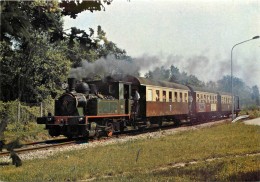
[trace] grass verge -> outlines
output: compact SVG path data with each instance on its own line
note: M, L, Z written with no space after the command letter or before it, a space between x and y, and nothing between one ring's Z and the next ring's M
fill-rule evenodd
M247 156L244 154L260 153L259 143L260 139L259 134L260 130L259 126L244 125L243 123L234 123L232 124L224 124L199 130L187 131L159 138L134 141L106 146L100 146L83 150L71 151L58 154L45 159L36 159L28 161L24 161L23 166L18 168L8 164L0 162L1 173L0 180L7 181L68 181L91 180L140 181L165 181L169 180L176 181L213 181L211 180L224 181L235 180L241 178L253 181L260 180L259 173L259 156ZM166 168L166 170L159 170L163 167L181 162L189 164L181 168ZM221 158L211 162L202 162L211 158ZM189 161L197 161L199 162L191 165ZM242 157L234 157L238 155Z

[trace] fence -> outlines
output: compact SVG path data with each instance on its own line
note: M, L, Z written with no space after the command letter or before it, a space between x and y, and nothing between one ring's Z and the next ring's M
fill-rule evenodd
M10 130L15 130L17 131L28 124L29 122L33 123L37 123L36 122L37 117L44 116L48 115L48 113L53 113L54 109L54 102L53 100L49 100L44 102L39 103L35 103L31 104L19 102L20 101L2 102L0 100L0 128L5 125L8 124Z
M23 122L32 121L34 120L35 122L37 117L47 116L49 112L50 113L53 113L54 111L53 104L49 102L44 102L32 104L18 102L17 107L17 122Z

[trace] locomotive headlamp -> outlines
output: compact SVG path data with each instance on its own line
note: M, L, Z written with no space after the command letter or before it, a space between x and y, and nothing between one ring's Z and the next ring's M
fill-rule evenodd
M78 120L80 124L84 124L84 118L80 117Z

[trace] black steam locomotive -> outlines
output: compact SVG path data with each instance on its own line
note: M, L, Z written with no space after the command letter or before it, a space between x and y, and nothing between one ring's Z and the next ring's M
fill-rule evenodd
M232 112L232 96L228 93L213 92L208 90L164 81L158 81L146 79L141 77L127 76L121 79L116 79L108 76L105 80L83 82L72 78L68 78L68 90L60 98L55 101L55 111L54 116L37 117L37 124L45 124L46 128L51 136L56 136L63 135L69 138L82 136L85 137L99 136L104 134L110 136L116 131L122 131L130 129L135 129L149 127L153 124L161 126L163 122L173 123L177 124L183 120L193 122L200 120L204 120L224 117L228 117ZM234 98L234 110L237 115L239 111L239 99L236 95ZM140 94L140 99L135 101L133 99L134 90Z

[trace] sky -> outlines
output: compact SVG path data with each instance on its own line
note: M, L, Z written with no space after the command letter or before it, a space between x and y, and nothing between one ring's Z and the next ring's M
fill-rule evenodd
M173 65L179 68L181 72L183 71L196 76L201 80L206 82L211 80L214 81L221 79L224 75L231 75L231 49L236 44L251 39L255 36L260 36L260 0L210 0L198 0L194 1L190 0L113 0L111 5L105 5L105 11L100 11L92 13L89 11L81 12L76 19L65 17L64 22L64 29L75 27L88 31L90 27L96 30L99 24L105 32L108 39L113 42L120 48L126 50L127 54L136 60L140 66L142 75L157 66L164 66L166 69ZM232 52L233 75L243 80L249 86L257 85L260 89L260 38L235 46Z

